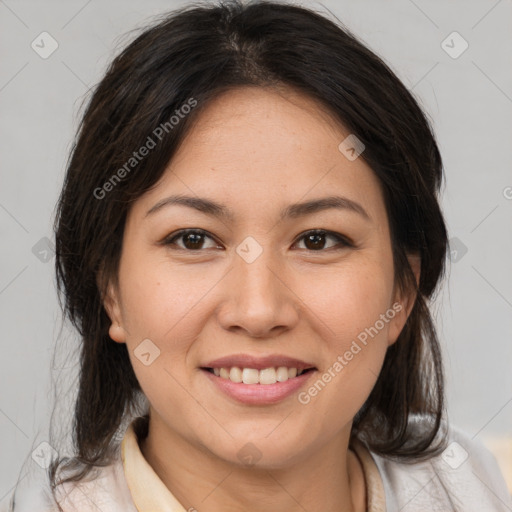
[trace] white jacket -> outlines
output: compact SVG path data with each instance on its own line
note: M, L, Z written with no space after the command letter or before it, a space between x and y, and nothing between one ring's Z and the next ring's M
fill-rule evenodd
M494 457L480 441L474 440L460 430L452 427L448 430L449 444L443 454L424 462L407 463L390 460L371 452L361 442L356 442L353 449L362 463L366 482L368 502L367 507L368 512L512 512L512 500ZM132 422L127 429L119 449L119 456L113 464L99 470L98 475L92 481L64 484L59 487L59 503L65 512L187 512L158 477L141 453ZM59 509L49 499L50 494L44 481L45 471L39 468L39 479L28 476L21 481L18 490L12 493L11 500L4 500L0 512L55 512Z

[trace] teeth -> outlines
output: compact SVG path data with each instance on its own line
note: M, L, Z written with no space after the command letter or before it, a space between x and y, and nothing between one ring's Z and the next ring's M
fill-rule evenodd
M229 379L235 383L239 383L243 381L242 372L241 368L236 367L232 367L229 372Z
M297 370L297 368L289 368L282 366L277 368L271 367L260 370L249 368L241 368L237 367L225 368L214 368L213 373L217 376L237 383L252 384L260 384L264 385L287 381L289 378L293 378L302 374L305 370Z
M259 371L255 369L245 368L241 371L242 377L242 380L244 384L257 384L259 381ZM234 370L236 370L240 371L239 369L235 367L236 368L231 368L230 375L230 379L233 380L232 375L231 375ZM236 379L235 382L237 382Z

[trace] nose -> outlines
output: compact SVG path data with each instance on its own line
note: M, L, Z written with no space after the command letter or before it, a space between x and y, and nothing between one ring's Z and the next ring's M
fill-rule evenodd
M225 282L224 302L219 310L218 318L223 328L233 332L240 331L253 338L271 338L287 330L293 329L300 317L299 309L300 300L287 282L287 276L282 263L271 257L270 250L264 250L256 260L249 263L237 255L233 263L234 267Z

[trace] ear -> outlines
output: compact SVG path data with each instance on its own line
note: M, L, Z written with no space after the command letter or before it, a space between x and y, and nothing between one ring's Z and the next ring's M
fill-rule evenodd
M110 278L107 283L105 293L102 299L104 307L112 323L109 328L109 335L111 339L119 343L126 343L126 330L123 328L122 311L118 288L114 284ZM101 284L103 280L101 271L98 280L98 284L101 290Z
M388 340L388 344L389 346L395 343L405 324L413 308L417 294L416 290L411 285L410 289L400 292L397 288L392 305L392 310L396 312L395 316L389 321ZM419 284L420 275L421 269L421 259L419 254L408 254L407 257L415 278L416 284L416 288Z

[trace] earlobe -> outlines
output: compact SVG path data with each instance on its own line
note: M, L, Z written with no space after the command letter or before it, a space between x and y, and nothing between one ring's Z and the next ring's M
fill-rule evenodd
M391 321L388 332L388 344L389 346L395 343L404 327L416 301L417 291L411 287L410 289L396 297L392 307L396 314ZM415 278L416 284L416 289L419 285L420 274L421 268L421 260L419 255L413 254L408 254L407 257Z
M109 335L112 340L119 343L125 343L126 341L126 334L124 330L121 325L116 323L112 323L109 328Z
M408 257L409 264L414 274L416 283L416 287L419 287L420 276L421 272L421 258L419 254L408 254L407 259Z
M103 305L112 323L109 328L109 335L114 342L125 343L126 341L126 333L122 325L122 318L118 299L116 291L110 282L107 287L107 292L104 298Z

